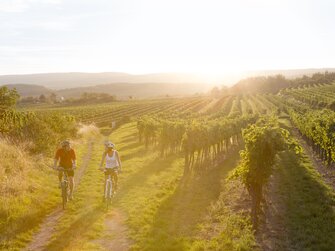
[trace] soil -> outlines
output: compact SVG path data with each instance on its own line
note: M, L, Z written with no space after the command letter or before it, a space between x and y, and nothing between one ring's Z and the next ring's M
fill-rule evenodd
M105 229L104 236L96 241L99 244L106 250L120 251L124 251L129 250L132 243L127 236L128 230L126 226L125 222L127 218L120 210L115 208L114 210L106 215L105 222Z
M32 236L32 240L24 250L31 251L44 250L50 240L52 236L55 231L55 227L60 219L64 213L62 206L58 206L56 209L47 216L42 223L38 232ZM75 175L75 184L78 185L80 181L88 166L89 160L90 160L93 146L93 142L89 142L88 148L87 152L83 158L81 167Z

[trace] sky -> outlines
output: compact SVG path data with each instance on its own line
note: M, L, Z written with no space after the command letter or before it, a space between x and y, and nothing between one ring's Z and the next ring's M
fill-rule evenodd
M185 72L218 75L244 71L284 69L335 67L335 14L335 1L326 0L211 0L59 0L0 0L0 75L51 72L122 72L137 74L161 72Z

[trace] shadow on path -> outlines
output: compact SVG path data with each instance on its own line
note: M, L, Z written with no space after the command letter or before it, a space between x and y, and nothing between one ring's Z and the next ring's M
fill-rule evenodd
M104 211L101 207L102 206L96 206L80 217L73 222L71 224L63 233L58 236L50 243L47 246L44 250L48 251L55 250L55 251L64 250L69 246L71 242L75 240L78 235L78 237L84 235L88 231L89 231L91 226L98 220L102 217L105 212Z
M271 192L273 194L270 207L277 209L274 221L268 223L273 231L266 231L263 240L266 250L334 250L335 244L335 196L333 191L323 183L321 178L311 165L310 161L305 154L300 158L294 153L286 151L280 155L281 160L275 171L276 184Z
M147 164L141 167L132 174L129 175L126 179L121 185L122 187L118 195L115 199L115 202L118 202L120 200L117 198L122 198L124 194L126 194L137 187L141 187L145 184L147 179L148 179L153 175L157 175L161 172L170 167L173 162L174 161L179 157L177 156L171 156L167 158L160 158L158 157L153 160L152 160Z

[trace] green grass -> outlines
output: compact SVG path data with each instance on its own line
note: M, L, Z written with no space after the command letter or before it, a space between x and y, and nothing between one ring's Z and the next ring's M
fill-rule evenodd
M191 250L195 251L206 250L257 250L258 248L250 220L250 207L247 195L239 181L226 182L227 173L236 167L239 157L238 150L233 151L222 164L199 176L183 177L184 159L182 154L175 154L164 158L153 148L146 150L144 146L138 142L136 123L128 123L113 131L108 127L100 129L104 136L100 135L85 139L93 144L92 154L86 171L76 189L74 200L68 206L57 225L50 241L45 250L105 250L99 239L111 240L115 237L106 230L105 220L113 220L113 211L123 212L127 219L124 223L129 229L128 236L131 240L132 250ZM316 172L306 154L299 156L287 151L280 154L274 173L276 184L273 192L277 197L275 201L286 232L276 236L276 250L335 250L335 195L333 190L325 184L321 176ZM0 196L0 249L5 250L17 250L27 245L46 215L61 203L56 173L40 165L33 169L36 159L27 156L30 169L18 171L18 175L26 180L17 196ZM101 203L104 177L98 168L104 147L103 143L110 131L108 138L117 145L123 164L123 172L119 177L119 191L110 211L106 213L105 204ZM77 147L78 165L82 166L82 157L87 154L87 141ZM282 116L280 120L281 127L291 130L292 126L286 116ZM252 100L246 101L243 108L245 112L247 103L251 101L251 108L258 110L253 96ZM1 162L0 169L12 161L13 156ZM64 112L73 107L58 108ZM4 173L0 173L0 181L3 181ZM13 187L18 186L13 178ZM83 107L77 107L78 112ZM12 152L17 150L10 148Z
M277 180L277 184L273 193L278 196L276 203L285 209L281 214L283 222L287 230L287 236L283 235L282 239L276 245L281 248L277 250L291 249L298 250L334 250L335 244L335 194L333 189L326 184L321 176L314 168L309 158L305 153L298 155L290 151L286 151L280 154L278 165L275 167L274 174ZM288 130L292 130L292 125L287 118L280 119L280 125Z
M129 124L124 127L112 135L112 139L120 146L120 152L123 157L125 170L128 169L126 174L122 176L119 198L114 206L118 206L128 214L129 218L127 222L130 229L130 237L134 240L133 250L157 250L158 246L160 250L189 250L199 230L198 227L204 220L212 203L217 201L222 190L224 180L228 172L235 167L239 158L237 150L220 166L201 176L190 177L186 178L183 176L184 161L182 156L174 155L162 159L157 152L150 150L146 151L143 146L137 143L137 136L134 124ZM231 235L226 238L233 238ZM239 231L236 227L235 232Z
M105 205L101 202L102 194L103 174L97 170L103 150L103 137L95 138L93 153L86 172L76 191L74 200L69 206L61 220L53 237L47 248L49 250L101 250L105 249L100 244L99 239L111 240L114 236L107 236L105 222L107 218L113 220L113 209L126 214L127 219L124 223L128 228L132 246L132 250L158 250L189 250L197 238L199 231L199 225L203 224L212 204L217 202L223 187L224 180L228 172L234 168L239 158L237 150L220 166L201 177L197 176L183 179L184 158L179 155L172 155L166 158L160 158L159 153L153 149L146 150L143 145L138 143L136 123L130 123L122 126L112 133L109 137L116 145L121 157L123 165L123 172L119 177L120 190L113 202L111 212L105 212ZM231 241L242 231L238 226L232 227L234 235L225 236ZM222 216L227 221L234 225L232 214L226 218ZM246 220L245 216L233 219Z
M258 250L258 249L250 217L250 201L242 184L237 180L225 180L227 179L221 181L219 198L208 208L205 218L198 224L195 238L188 250L197 251L214 250L219 251L242 250ZM229 157L219 168L226 176L226 172L236 167L239 158L238 151L234 151ZM217 173L213 175L218 175Z
M280 155L281 160L276 171L280 181L276 192L280 197L279 203L285 206L285 211L283 216L287 227L290 246L296 250L332 250L335 246L335 195L333 190L325 184L322 178L312 166L310 161L305 154L300 157L291 152L285 152Z
M76 187L74 195L74 200L68 203L64 213L56 227L56 230L46 248L48 250L95 250L99 249L99 245L92 243L88 243L88 240L95 239L103 229L103 223L102 219L105 212L101 202L102 184L102 174L98 169L98 164L100 160L100 151L99 147L103 145L103 138L100 136L94 136L94 143L92 138L88 139L88 144L92 141L92 156L88 163L87 169L82 177L80 182ZM83 155L82 149L79 149L79 154Z
M114 201L114 206L118 208L129 216L126 223L129 227L130 233L130 237L135 243L133 249L141 249L148 240L155 217L160 206L166 199L174 193L183 172L183 158L180 156L171 156L165 159L159 158L159 153L153 150L145 150L144 146L138 143L137 131L135 123L130 123L122 127L110 135L110 139L117 145L123 164L123 168L124 172L120 175L120 191L117 197Z
M201 234L192 244L189 250L196 251L214 250L219 251L241 250L248 251L246 250L254 251L259 250L256 241L250 218L248 212L241 211L239 212L229 207L229 203L225 202L224 198L221 198L212 208L209 218L201 227ZM225 193L225 195L231 198L231 193L229 194Z
M32 235L47 213L51 211L55 206L57 202L56 196L57 191L51 184L54 178L53 173L47 165L49 160L45 158L28 156L30 155L22 149L13 146L7 142L2 141L0 146L2 155L0 168L1 174L0 182L1 184L0 210L0 250L16 250L22 248L26 243L30 241Z
M47 246L46 250L104 250L99 239L112 240L113 235L106 231L105 219L113 220L113 210L123 212L127 219L124 223L128 228L133 250L258 250L249 215L249 203L242 199L247 197L240 184L236 181L227 183L225 179L229 171L236 167L239 157L238 150L232 151L221 165L200 176L183 177L184 160L182 155L172 155L161 159L159 153L153 149L146 150L144 146L138 143L136 123L127 123L116 130L108 137L117 145L123 164L123 172L119 177L120 190L113 202L111 212L106 212L105 205L101 202L102 196L103 174L97 170L103 150L104 136L96 136L90 139L93 143L92 155L85 173L75 192L75 199L71 202L57 225L56 230ZM286 208L281 214L289 237L289 248L300 250L331 250L335 245L335 213L333 208L335 204L334 192L324 184L319 174L314 170L306 156L298 156L290 152L280 154L280 160L274 172L279 181L275 192L280 200L276 201ZM26 230L19 234L14 247L20 247L30 240L32 231ZM78 156L85 156L88 146L84 144L77 149ZM51 206L61 202L57 191ZM50 177L51 186L56 186L56 176ZM291 125L284 119L282 125L289 129ZM277 239L285 238L284 234Z
M54 160L41 156L32 156L23 150L7 145L2 145L2 163L1 168L7 169L11 168L12 175L7 173L7 178L11 182L7 187L11 188L11 193L2 193L0 200L0 230L1 234L0 241L0 250L18 250L26 246L32 240L32 236L39 231L40 225L46 216L56 208L61 205L61 201L60 192L58 188L58 182L57 173L50 168ZM73 143L76 147L80 166L81 157L85 155L87 148L86 144L82 144L85 140L84 138L80 141ZM21 159L24 163L18 163Z

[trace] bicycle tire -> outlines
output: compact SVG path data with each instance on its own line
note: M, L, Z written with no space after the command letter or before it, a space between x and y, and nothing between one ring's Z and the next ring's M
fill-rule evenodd
M111 202L110 192L110 188L111 184L110 181L107 181L106 188L106 207L108 211L109 206Z
M110 199L112 199L114 195L113 190L114 188L113 181L111 178L110 185Z
M105 201L106 201L108 197L109 185L107 180L105 186L104 195Z
M66 184L63 183L62 186L62 199L63 209L65 209L67 201L68 194L67 193L67 188Z

